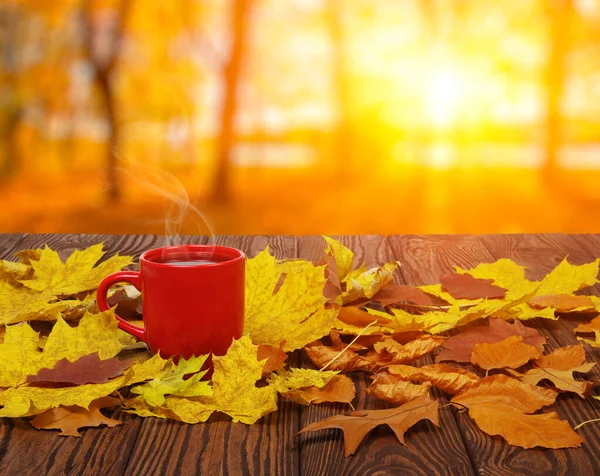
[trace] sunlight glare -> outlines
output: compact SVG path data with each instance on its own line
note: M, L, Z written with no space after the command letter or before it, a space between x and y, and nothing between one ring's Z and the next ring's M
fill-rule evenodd
M456 68L444 68L442 69L434 69L429 75L428 80L425 85L425 109L427 118L434 127L443 128L448 126L456 120L461 100L464 93L463 84Z

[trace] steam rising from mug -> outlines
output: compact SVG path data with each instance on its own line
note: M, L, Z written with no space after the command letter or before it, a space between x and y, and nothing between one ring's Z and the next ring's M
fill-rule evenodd
M215 236L212 227L202 212L190 202L189 196L185 188L177 178L168 172L158 167L146 164L127 168L119 168L120 172L131 182L135 183L145 190L154 195L165 198L169 204L164 220L167 245L172 246L181 244L181 229L187 216L190 215L206 227L209 237ZM197 230L201 230L200 224ZM127 161L130 165L132 161Z

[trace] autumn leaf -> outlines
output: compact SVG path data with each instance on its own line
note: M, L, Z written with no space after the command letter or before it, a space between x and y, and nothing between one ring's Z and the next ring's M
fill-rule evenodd
M407 302L426 307L433 307L447 304L447 302L428 294L421 289L406 285L400 285L388 284L387 286L378 291L375 295L371 297L370 301L379 302L383 307L402 302Z
M344 281L345 285L345 290L342 294L342 302L344 305L352 303L359 300L371 298L393 281L393 273L399 267L399 262L389 262L380 267L375 267L368 270L361 268L351 271L346 277Z
M325 251L326 254L334 258L335 268L333 272L335 274L334 283L339 287L341 283L351 271L353 269L354 257L354 253L349 249L336 240L327 236L323 236L327 244L327 247Z
M438 412L439 404L428 397L422 397L395 408L380 410L366 410L350 412L348 416L335 416L309 425L302 429L299 433L331 428L343 429L345 452L346 457L354 453L364 438L371 430L380 425L388 425L394 432L400 443L404 444L404 433L420 420L427 419L438 426Z
M72 362L65 358L58 361L53 368L43 368L35 375L28 376L26 382L29 383L66 383L75 385L79 385L93 383L104 383L115 377L123 374L124 370L128 368L132 363L128 361L122 361L116 358L111 358L103 360L100 359L98 352L86 355Z
M493 284L493 279L486 279L476 278L467 273L461 274L455 273L443 275L440 279L442 290L449 293L456 299L479 299L483 298L490 299L504 299L506 294L506 289Z
M600 258L593 262L578 266L570 264L566 257L559 265L543 278L537 291L538 296L549 295L570 294L576 291L596 284L599 270Z
M354 306L345 306L339 309L337 318L344 323L352 326L365 327L374 322L381 326L388 326L392 324L391 316L383 313L379 313L375 314L371 312L374 310L366 311Z
M21 280L28 278L33 271L33 269L29 265L22 263L18 263L4 260L0 260L0 281L4 282L16 287L21 286L19 282Z
M41 368L52 368L60 360L66 358L72 362L88 354L98 352L100 359L106 359L116 356L123 347L118 338L118 323L114 316L114 311L109 311L96 314L86 314L76 327L71 327L59 317L43 346L43 352L40 351L42 343L37 333L26 323L7 327L4 343L0 344L0 360L4 363L0 368L0 387L13 387L25 382L28 376L37 374Z
M150 406L161 406L165 400L165 395L171 395L187 397L208 396L213 393L208 381L202 381L201 379L206 373L206 371L200 371L208 356L203 354L202 356L192 356L188 360L181 358L176 366L171 362L158 374L151 380L141 385L136 386L131 389L132 393L139 394ZM184 379L185 375L193 374L188 379Z
M283 367L287 359L287 353L283 350L284 342L281 342L279 347L268 345L258 345L257 360L261 361L267 358L263 370L263 376Z
M324 345L319 341L304 348L307 355L317 367L322 368L328 365L328 369L346 372L350 372L358 370L374 370L381 366L370 358L358 354L350 348L336 346L332 347Z
M314 385L291 390L281 393L283 397L294 402L302 405L317 404L328 402L351 403L355 396L356 392L355 386L352 380L346 376L342 375L336 375L323 386L319 387Z
M477 375L464 369L452 367L446 364L433 364L420 367L415 367L404 365L393 365L386 368L389 372L403 379L423 383L427 382L449 394L453 395L465 390L480 380Z
M594 330L595 340L578 337L578 341L584 342L592 346L593 347L600 348L600 331L596 330Z
M532 413L543 407L554 403L557 395L556 391L530 385L502 374L498 374L484 378L460 392L452 398L451 402L460 404L470 408L475 406L491 404L496 405L503 405L514 408L522 413Z
M475 422L481 430L490 435L498 435L504 438L509 444L526 448L541 447L555 449L581 446L582 439L571 427L568 422L560 420L555 412L532 415L522 413L510 406L497 404L482 404L469 409L469 415Z
M55 321L60 312L66 311L71 308L81 308L83 305L81 301L75 299L63 300L58 300L55 295L49 292L45 291L40 292L21 287L16 287L6 282L0 282L0 324L13 324L25 321L39 320L44 321Z
M333 325L337 314L337 309L324 307L327 300L322 293L325 282L323 267L316 267L310 262L301 260L279 263L265 249L255 257L246 261L246 291L245 334L249 334L254 344L266 344L276 346L285 341L284 348L286 352L299 348L327 334ZM286 274L284 282L275 294L274 291L282 273Z
M600 331L600 316L593 318L589 323L580 324L578 327L577 326L574 330L575 333L593 333L596 331Z
M459 362L470 362L473 349L476 344L481 343L496 343L515 335L519 335L523 337L523 343L533 346L541 352L546 339L536 330L525 326L518 321L516 321L512 324L500 319L488 319L488 325L477 325L463 329L460 333L447 339L442 345L446 350L440 353L436 357L436 361L444 361L451 360Z
M339 373L335 371L319 371L311 369L292 368L292 369L278 372L273 374L267 379L268 383L280 393L284 393L290 390L304 388L310 386L315 386L318 388L322 388L334 377Z
M102 425L113 427L121 424L121 422L104 416L99 409L113 407L120 404L120 400L112 397L106 396L93 401L87 409L75 406L53 408L37 415L30 423L37 429L61 429L60 436L71 436L82 437L78 430L84 427L96 427Z
M445 338L439 336L423 335L404 345L399 343L392 338L388 338L381 341L374 345L374 352L379 355L376 359L374 354L369 354L382 365L402 364L411 362L428 354L441 345L443 345Z
M215 410L214 406L200 401L184 397L171 396L167 395L163 404L159 407L154 407L148 404L144 398L140 396L126 400L124 403L126 412L135 414L144 417L148 417L167 418L191 424L205 423Z
M556 295L538 295L529 300L528 304L535 309L552 308L560 312L573 312L592 311L596 309L590 297L566 294L558 294Z
M563 391L577 393L582 399L593 384L587 381L578 381L574 379L573 372L586 373L590 371L595 365L595 363L585 363L586 358L584 348L580 345L559 348L550 354L542 356L534 362L535 367L523 374L513 371L508 371L514 376L518 378L522 381L531 385L536 385L542 380L549 380L559 389Z
M20 281L24 286L37 291L41 291L63 296L74 295L81 292L95 289L105 277L122 269L131 263L131 257L116 255L95 266L98 261L104 256L103 244L99 243L81 251L77 250L72 253L64 264L60 259L57 252L52 250L47 246L41 250L38 260L31 260L30 264L34 271L32 278Z
M486 370L504 368L510 368L514 369L522 366L530 360L539 356L541 352L533 346L523 343L523 336L512 336L502 341L494 343L481 343L475 344L471 357L471 362Z
M426 382L421 385L417 385L405 380L400 376L387 373L379 373L374 376L371 384L367 390L368 394L374 397L396 405L401 405L416 399L428 396L431 385L431 383Z
M35 387L28 384L22 385L16 388L10 388L0 393L0 405L4 405L0 410L0 416L16 417L27 416L41 413L48 409L63 406L76 406L88 408L91 402L101 397L109 395L119 388L152 379L158 373L162 370L166 362L158 353L146 362L134 364L121 376L100 384L88 384L76 386L56 388Z

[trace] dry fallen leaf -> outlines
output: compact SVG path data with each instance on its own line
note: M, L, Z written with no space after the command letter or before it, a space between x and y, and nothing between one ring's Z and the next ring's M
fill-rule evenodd
M355 386L352 380L346 376L342 375L335 375L329 382L322 387L312 386L300 388L281 393L282 397L303 405L316 404L327 402L351 403L355 396L356 392Z
M596 331L600 331L600 316L593 318L589 323L580 324L578 327L577 326L574 330L575 333L593 333Z
M363 310L356 306L345 306L339 309L337 318L344 323L354 326L365 327L374 322L379 325L386 326L392 323L392 316L381 313L376 315Z
M397 375L385 373L379 373L374 376L371 384L367 390L368 394L382 400L386 401L395 405L401 405L416 399L431 395L429 391L432 383L426 382L421 385L417 385L410 382Z
M522 366L530 360L539 356L541 351L530 345L524 344L522 336L513 336L496 343L481 343L475 344L471 357L471 362L486 370L494 369L507 368L515 369Z
M371 301L379 302L383 306L387 306L403 302L413 303L421 306L432 307L448 304L446 302L428 294L421 289L406 285L399 285L389 284L376 293L370 300Z
M588 296L584 296L567 294L559 294L555 295L539 295L534 297L527 302L532 308L541 309L550 307L559 312L571 312L594 311L595 307L593 302Z
M31 289L64 296L74 295L81 292L96 289L102 280L109 275L119 271L132 262L131 257L115 255L95 266L98 261L104 256L103 244L99 243L84 250L75 250L65 263L61 261L57 252L52 250L47 246L39 253L39 258L28 261L34 270L33 277L19 282Z
M50 409L38 415L29 423L37 429L61 429L60 436L71 436L82 437L78 430L84 427L96 427L102 425L113 427L121 424L121 422L104 416L99 409L113 407L121 404L119 399L106 396L93 401L87 409L76 406L60 407Z
M263 375L266 375L272 372L283 368L287 359L287 353L283 350L284 342L281 342L278 347L269 345L258 345L257 360L261 361L267 358L263 370Z
M404 433L420 420L427 419L438 426L438 412L439 404L428 397L422 397L395 408L380 410L366 410L350 412L348 416L338 415L309 425L302 429L299 433L331 428L338 428L344 431L344 444L346 457L354 453L364 438L371 430L380 425L388 425L394 432L400 443L404 444Z
M465 390L480 380L477 375L464 369L452 367L446 364L434 364L420 367L415 367L404 365L393 365L387 368L389 372L412 382L429 382L434 386L452 395Z
M345 305L361 300L370 299L393 281L393 276L394 272L399 266L399 262L389 262L380 267L375 267L368 270L361 268L352 271L344 278L345 290L342 294L342 303Z
M447 350L440 353L436 356L436 361L444 361L451 360L459 362L470 362L473 348L477 343L492 343L499 342L507 338L515 335L519 335L523 337L523 343L534 346L541 352L546 339L536 330L525 326L518 321L511 324L500 319L488 319L488 325L478 325L463 329L460 333L447 339L442 346Z
M523 382L533 385L537 385L542 380L549 380L559 389L563 391L576 393L583 398L593 384L588 381L578 381L574 379L573 372L586 373L590 371L595 365L595 363L585 363L586 358L584 348L580 345L559 348L550 354L540 357L534 362L535 367L523 374L513 371L508 371L514 376L518 378Z
M116 358L101 360L97 351L93 353L86 355L72 362L65 358L58 361L53 368L43 368L35 375L28 376L26 381L29 383L64 383L76 385L95 383L104 383L109 381L109 379L122 375L124 371L131 365L131 361L123 361Z
M325 280L323 267L315 267L311 262L299 260L280 263L266 249L255 257L246 261L246 304L244 333L250 335L253 343L277 346L285 341L284 348L285 352L297 349L327 334L333 325L338 311L334 308L325 308L327 300L323 295ZM284 282L276 293L273 293L282 273L286 274Z
M442 290L449 293L456 299L504 299L506 294L506 289L493 284L493 279L486 279L476 278L467 273L461 274L455 273L444 275L439 279L442 286Z
M374 345L374 352L369 354L372 359L382 365L386 365L403 364L411 362L426 355L444 343L445 338L440 336L422 335L414 340L403 345L399 343L391 337L383 340Z
M581 446L582 439L571 427L568 422L559 420L558 416L555 412L550 413L531 415L522 413L510 406L499 404L480 404L469 409L469 414L481 430L490 435L498 435L505 439L509 444L526 448L541 447L555 449Z

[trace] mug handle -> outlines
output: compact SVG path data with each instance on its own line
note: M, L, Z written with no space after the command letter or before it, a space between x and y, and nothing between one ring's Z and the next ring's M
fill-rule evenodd
M110 307L107 302L108 291L112 285L122 282L126 282L131 284L139 291L141 291L141 280L140 273L136 271L121 271L108 276L99 284L97 292L97 300L100 311L106 311L110 309ZM130 334L143 342L147 342L145 329L134 325L128 322L116 314L115 315L116 319L119 321L118 326L120 329Z

